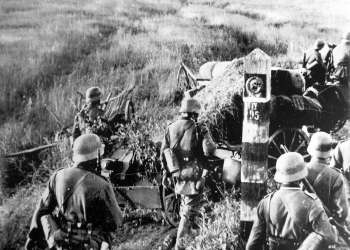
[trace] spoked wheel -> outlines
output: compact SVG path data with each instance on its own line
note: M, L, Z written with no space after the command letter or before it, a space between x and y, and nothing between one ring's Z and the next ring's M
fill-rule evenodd
M307 147L309 143L310 139L305 133L305 132L298 128L280 128L272 134L269 139L268 144L268 173L269 177L268 182L268 188L274 190L277 186L273 179L276 169L276 164L277 160L281 155L286 152L281 148L281 145L285 146L289 152L297 152L301 154L306 162L310 161L310 157L307 151Z
M178 227L180 220L180 209L181 199L180 195L175 195L175 187L173 182L172 180L170 187L166 189L163 187L161 190L161 196L162 210L163 216L166 222L170 225L174 227Z

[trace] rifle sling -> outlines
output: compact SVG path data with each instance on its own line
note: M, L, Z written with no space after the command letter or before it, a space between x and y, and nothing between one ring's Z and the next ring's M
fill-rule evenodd
M185 133L189 128L195 124L193 121L190 125L189 123L189 126L186 127L188 128L184 128L184 124L180 129L180 130L182 133L182 134L175 143L172 147L170 147L171 149L175 148L180 141L183 137Z
M71 190L68 190L71 192L67 192L67 193L60 207L57 206L57 208L60 212L60 210L68 199L75 191L77 188L87 176L90 173L88 172L78 180L75 185ZM57 201L57 198L56 199Z

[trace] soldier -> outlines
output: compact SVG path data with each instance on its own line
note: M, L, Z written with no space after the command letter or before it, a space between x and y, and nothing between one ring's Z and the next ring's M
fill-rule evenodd
M349 104L350 92L349 94L350 84L350 31L348 31L343 33L341 43L333 49L333 57L334 65L335 69L332 75L332 78L336 80L338 86L342 91L344 93L345 99Z
M302 156L295 152L290 152L280 156L277 161L276 168L275 181L282 184L279 190L264 197L257 207L257 214L246 247L247 250L256 249L261 249L267 242L269 250L291 250L298 249L299 245L309 243L309 238L317 239L322 238L322 244L333 244L337 242L338 233L336 229L330 224L321 202L316 195L301 190L300 184L301 180L307 176L307 170ZM318 246L318 248L311 249L327 249L327 246Z
M308 171L307 179L326 208L327 215L335 221L341 237L349 237L345 235L341 232L350 230L350 229L347 229L347 224L346 220L349 212L349 208L346 185L345 179L342 174L338 169L330 168L329 166L332 155L332 137L328 134L324 132L316 132L311 138L311 140L307 150L312 157L310 162L306 164ZM339 240L339 247L343 247L347 248L346 244L343 240Z
M86 134L77 138L74 144L73 151L73 158L74 164L72 168L60 169L53 174L33 216L31 225L25 249L28 250L35 249L36 242L45 237L50 249L70 249L74 250L87 249L91 250L103 249L107 249L111 242L111 237L110 233L116 230L119 225L121 225L123 215L117 203L113 189L110 183L103 177L99 175L100 171L98 165L99 153L103 154L103 145L97 135L91 134Z
M180 214L181 218L178 230L175 250L184 249L179 242L180 238L187 234L191 226L194 222L195 217L198 216L200 204L203 197L203 190L208 171L207 170L207 158L214 154L216 147L206 126L202 124L197 124L197 118L201 109L200 103L194 98L183 99L180 111L181 117L167 127L161 149L161 158L163 165L163 169L167 169L168 176L170 175L176 180L175 193L181 195L181 209ZM166 188L168 184L166 176L163 180L163 184Z
M82 134L91 133L97 134L101 138L103 142L106 142L110 137L112 135L112 131L109 125L107 120L103 118L104 111L101 102L102 93L100 87L92 87L86 90L86 104L79 113L75 116L74 123L72 131L72 141L73 141Z
M310 79L309 79L307 88L313 84L318 83L318 85L324 85L325 81L326 71L326 66L323 61L321 54L319 51L324 47L324 43L321 39L317 39L314 44L313 47L306 52L306 67L309 71L308 75Z
M343 171L348 182L350 182L350 140L346 140L341 142L335 147L331 161L330 166L339 169Z

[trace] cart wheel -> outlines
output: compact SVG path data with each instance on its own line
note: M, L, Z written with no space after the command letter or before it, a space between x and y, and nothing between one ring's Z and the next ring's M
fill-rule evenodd
M276 131L270 137L268 143L268 167L270 171L274 171L276 168L276 162L279 157L284 153L280 146L285 145L289 152L298 152L304 157L305 161L309 161L310 156L307 152L307 147L309 143L310 139L305 133L305 132L298 128L281 128Z
M171 186L167 189L166 190L163 186L161 189L161 197L162 213L165 220L170 226L174 227L178 227L180 220L180 209L181 199L180 195L175 196L175 187L173 182L172 180Z
M268 193L276 189L278 185L274 180L273 177L275 173L276 169L276 162L279 157L284 153L283 149L280 146L282 145L286 147L289 152L297 152L301 154L306 162L310 161L310 157L307 151L307 147L309 143L310 139L305 133L305 132L298 128L280 128L272 134L269 139L268 144Z

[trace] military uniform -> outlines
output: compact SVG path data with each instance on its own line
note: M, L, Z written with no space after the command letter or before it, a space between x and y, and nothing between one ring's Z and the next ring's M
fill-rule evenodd
M73 141L78 137L83 134L92 133L98 135L104 142L108 140L112 134L112 131L109 125L107 120L103 118L104 111L101 109L100 105L96 106L91 106L93 105L89 104L83 107L82 111L78 114L73 127L72 131Z
M207 127L205 125L201 125L197 128L194 121L186 117L182 117L168 126L162 145L161 150L162 162L166 165L163 155L164 150L168 148L172 148L180 164L181 168L178 180L175 187L175 193L182 195L181 215L187 216L187 217L192 219L198 212L202 195L202 190L196 190L196 183L201 177L203 168L206 168L206 163L202 145L204 139L212 140ZM196 129L198 129L201 135L196 134Z
M117 203L113 189L110 183L102 177L95 174L89 171L84 170L86 163L80 163L74 167L60 170L53 174L34 214L28 237L27 245L31 245L29 241L37 241L44 237L40 219L42 216L59 211L59 217L57 219L60 229L66 232L72 230L65 242L61 245L63 249L84 249L84 245L88 239L88 229L92 230L90 236L98 245L99 250L103 241L110 244L110 233L116 230L117 226L121 224L122 217L122 213ZM82 240L80 244L72 246L69 242L69 237L78 236L80 235ZM69 192L73 192L66 201L65 198Z
M309 49L306 54L306 65L307 67L313 63L316 62L318 63L310 69L310 73L312 80L311 84L316 82L320 84L320 85L324 85L326 73L326 66L324 65L322 57L319 51L319 49L311 48L313 49Z
M344 95L346 101L349 103L350 93L350 32L345 32L343 35L342 40L340 44L334 48L333 53L333 57L334 65L335 69L332 75L335 79L339 81L339 86L338 86Z
M106 179L99 175L101 171L100 167L97 163L97 159L104 151L104 146L98 136L94 134L86 134L77 138L73 146L73 167L58 170L51 176L46 189L33 216L26 246L27 250L35 249L35 242L40 241L43 237L47 242L50 249L56 248L61 250L70 249L74 250L85 249L94 250L101 249L101 245L111 244L110 234L121 224L122 218L122 213L117 203L112 185Z
M342 174L338 171L334 169L329 167L326 163L324 163L317 158L312 158L312 160L306 165L308 169L308 174L307 178L308 180L315 190L316 193L323 203L330 211L332 217L339 223L343 223L346 218L348 214L349 206L347 199L346 188Z
M325 212L320 201L316 195L302 191L298 184L289 183L287 184L282 184L281 189L267 196L260 202L257 208L257 216L254 222L246 248L247 250L260 249L265 245L265 238L269 243L270 249L293 250L298 248L299 245L309 233L314 232L322 236L324 240L330 244L336 243L337 237L337 233L329 222ZM269 222L264 218L269 218ZM326 245L323 249L327 249Z
M348 182L350 182L350 152L349 154L350 148L350 140L346 140L339 143L335 149L334 148L332 159L330 165L332 167L339 169L341 169L344 173L346 177Z

